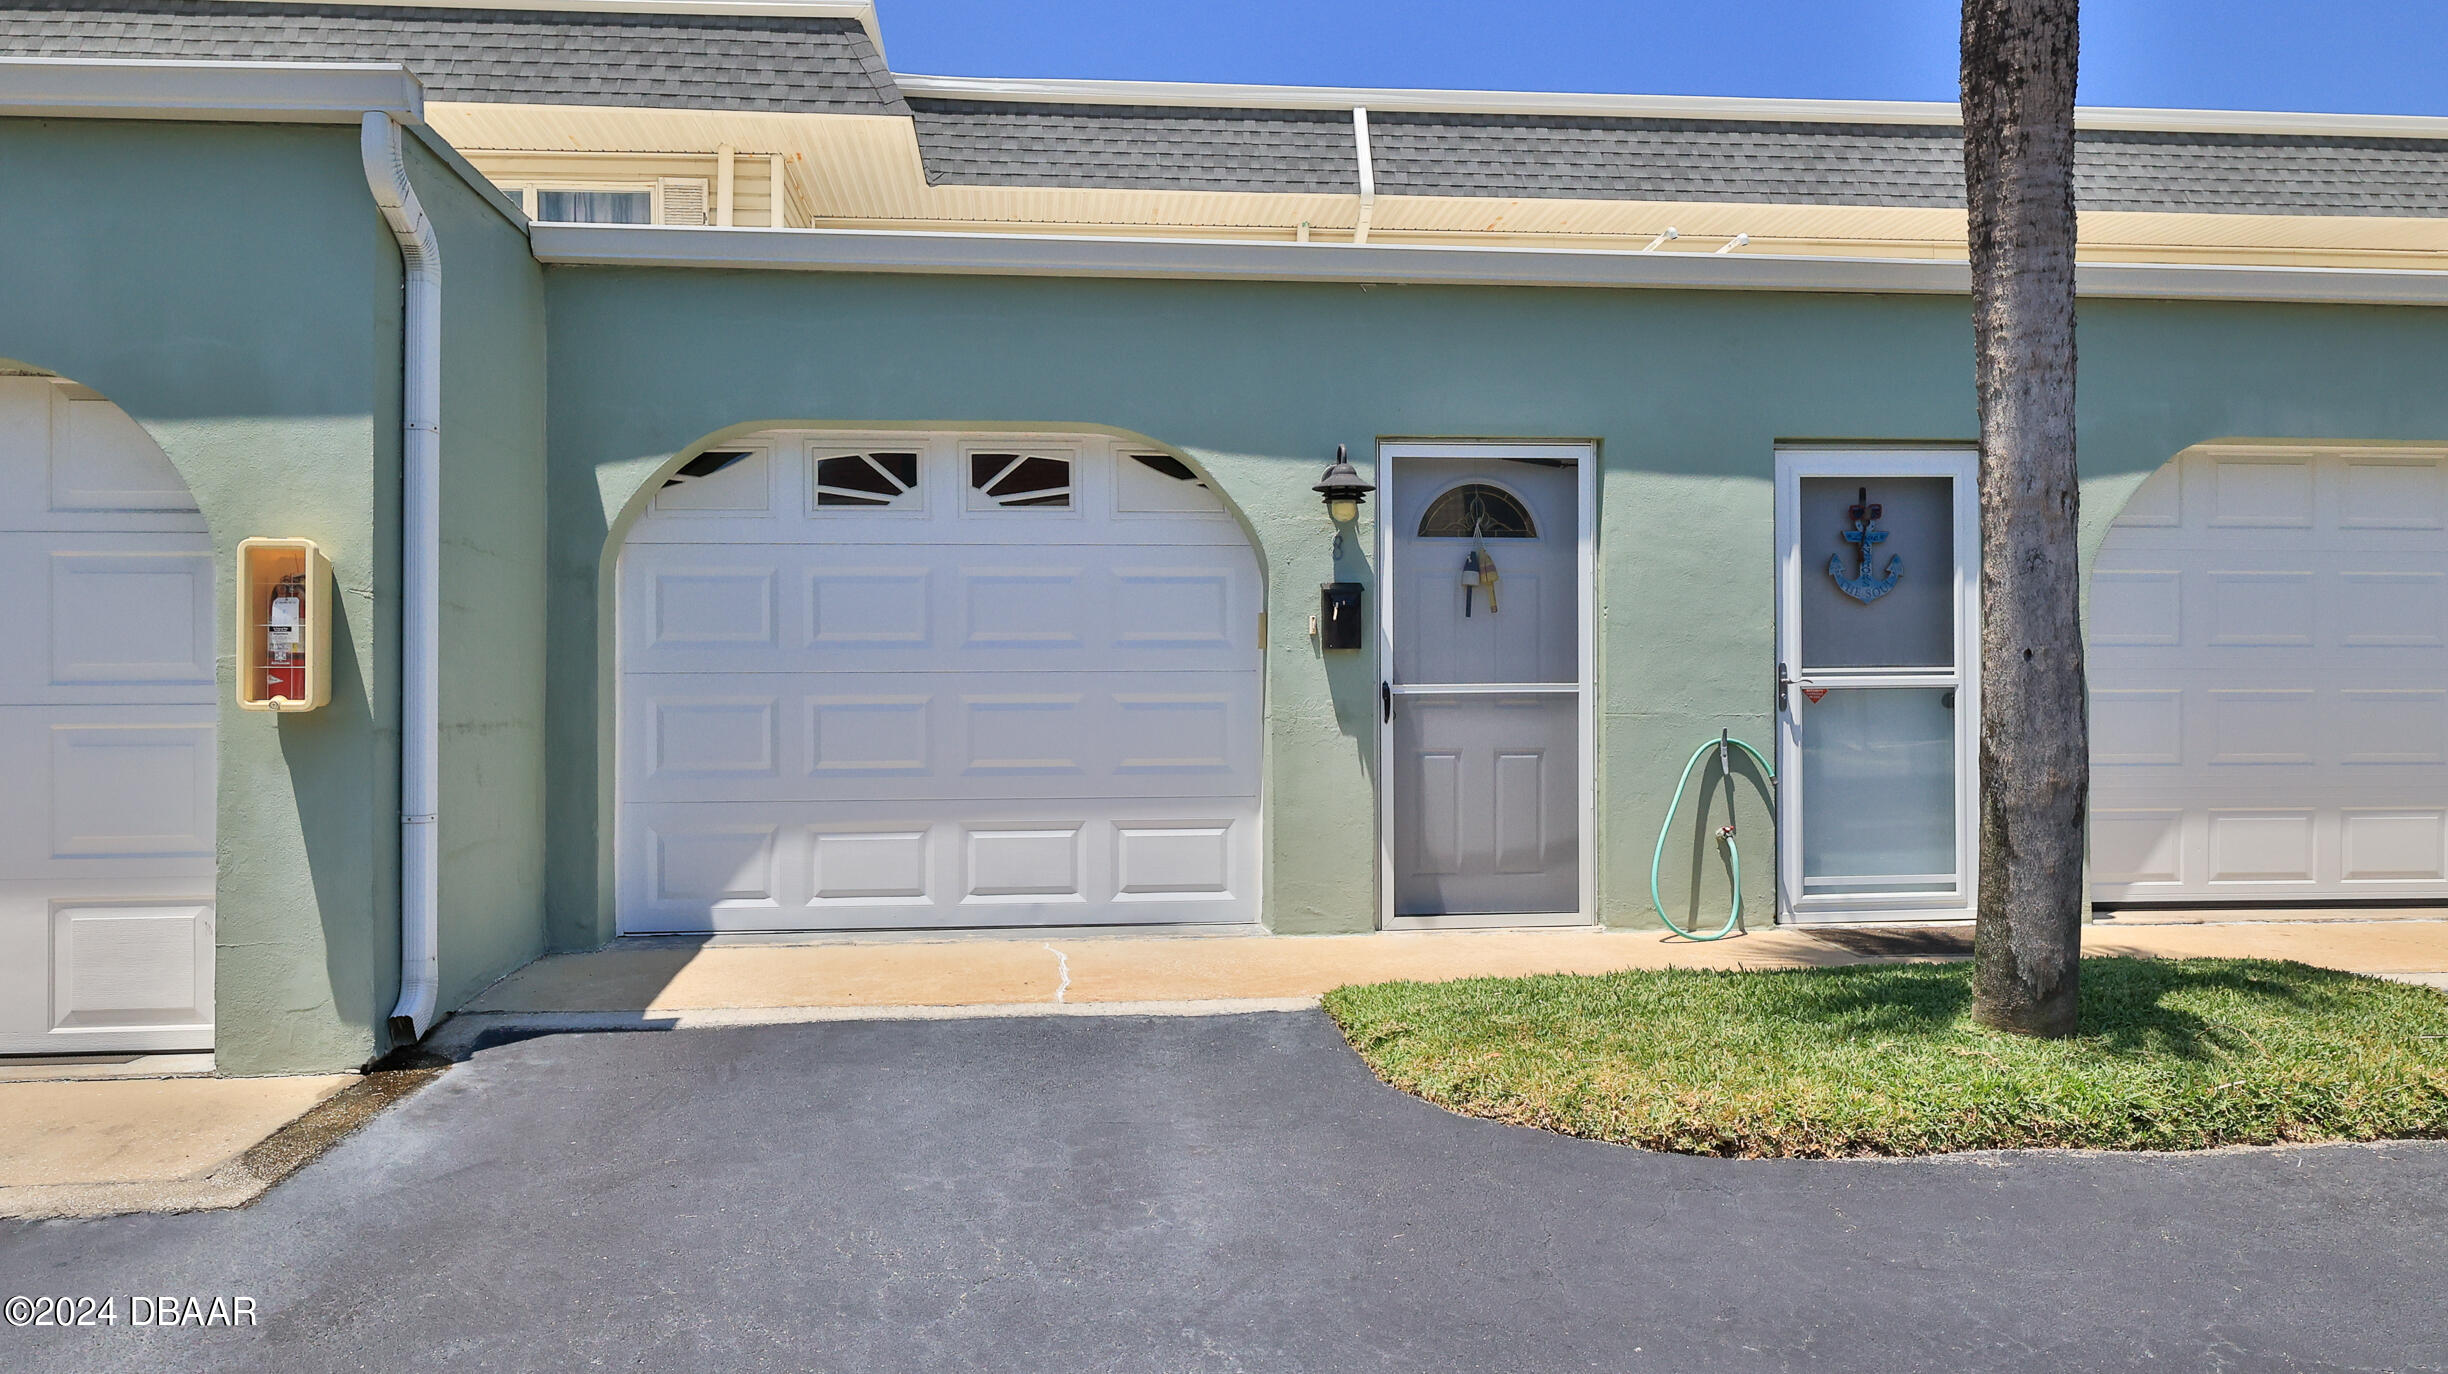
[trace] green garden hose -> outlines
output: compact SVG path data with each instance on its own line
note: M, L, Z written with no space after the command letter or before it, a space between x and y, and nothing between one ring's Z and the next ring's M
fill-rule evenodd
M1698 933L1682 928L1667 912L1658 888L1664 849L1693 771L1714 750L1730 791L1732 782L1730 749L1739 748L1753 759L1772 786L1775 780L1774 766L1753 747L1722 732L1719 740L1700 745L1686 764L1661 829L1653 855L1650 885L1653 905L1662 922L1676 934L1695 941L1713 941L1728 937L1740 927L1742 915L1742 885L1739 852L1734 840L1735 828L1731 821L1716 832L1725 849L1732 888L1731 910L1723 925L1711 933Z

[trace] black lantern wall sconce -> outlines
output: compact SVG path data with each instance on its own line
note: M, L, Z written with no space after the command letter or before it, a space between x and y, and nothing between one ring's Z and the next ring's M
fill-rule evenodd
M1323 473L1320 481L1311 488L1319 493L1336 528L1332 555L1339 559L1342 554L1344 533L1357 520L1360 506L1376 487L1361 478L1348 461L1346 446L1338 444L1334 462Z
M1361 649L1364 608L1364 587L1359 582L1339 581L1322 585L1320 614L1312 620L1312 633L1324 651L1348 651ZM1313 488L1320 496L1336 529L1332 556L1341 559L1345 531L1357 521L1360 506L1376 487L1362 479L1348 461L1346 445L1338 445L1334 461Z
M1376 486L1363 480L1347 460L1346 446L1338 445L1334 462L1327 468L1313 490L1321 494L1332 521L1339 526L1355 523L1361 505Z

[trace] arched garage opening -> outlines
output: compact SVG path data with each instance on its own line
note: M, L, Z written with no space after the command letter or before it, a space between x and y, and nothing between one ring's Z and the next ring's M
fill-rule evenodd
M0 792L0 1055L131 1053L211 1049L213 1041L216 742L214 563L204 520L173 463L145 430L109 400L54 376L0 375L0 600L0 772L9 782Z
M2448 451L2399 447L2240 445L2192 448L2149 478L2112 525L2095 565L2090 620L2093 896L2103 903L2349 902L2448 897Z
M1098 434L763 431L692 456L653 492L624 541L618 570L616 904L621 932L903 929L1256 922L1259 915L1263 577L1241 525L1195 470L1160 449Z

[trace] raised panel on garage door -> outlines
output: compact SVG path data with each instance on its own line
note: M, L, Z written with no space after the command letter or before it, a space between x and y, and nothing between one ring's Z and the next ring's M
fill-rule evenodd
M0 664L0 892L0 1055L209 1049L212 1043L216 764L214 572L209 537L174 467L141 426L103 398L50 378L0 377L0 587L0 642L12 646Z
M1184 791L1256 793L1258 705L1240 673L1193 671L1148 678L1127 674L868 673L782 674L639 674L629 680L621 746L625 778L641 795L676 801L828 800L845 794L898 799L1166 796Z
M823 542L796 544L645 544L625 551L621 621L626 670L796 672L817 655L845 670L887 672L1117 670L1143 666L1155 671L1246 670L1253 654L1259 607L1254 558L1246 547L1069 544L1044 547Z
M1094 437L774 434L741 445L746 457L658 494L622 555L619 900L623 930L906 928L1256 920L1260 581L1256 558L1221 505L1187 464Z
M2092 862L2095 898L2108 903L2326 901L2448 897L2448 460L2431 450L2269 447L2191 450L2152 476L2112 526L2093 573L2089 652L2093 735Z

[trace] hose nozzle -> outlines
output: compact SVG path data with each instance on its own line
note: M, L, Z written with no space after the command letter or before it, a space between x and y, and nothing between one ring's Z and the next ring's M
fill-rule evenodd
M1717 748L1717 756L1720 773L1728 788L1729 812L1729 821L1718 829L1720 839L1732 839L1736 833L1736 827L1731 808L1732 769L1730 747L1730 731L1722 728Z

